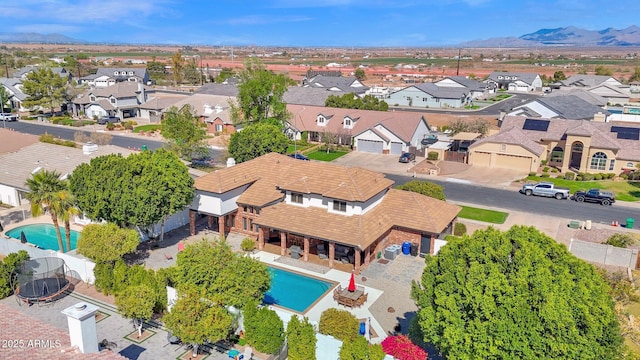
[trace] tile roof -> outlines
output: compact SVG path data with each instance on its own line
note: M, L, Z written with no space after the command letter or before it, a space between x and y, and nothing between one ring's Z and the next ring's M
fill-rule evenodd
M158 111L166 109L170 107L185 97L179 96L177 97L155 97L148 99L145 103L140 105L140 109L158 110Z
M329 212L325 209L313 207L306 208L282 203L266 208L261 211L260 217L255 220L256 224L316 238L330 240L364 249L382 236L394 226L437 234L442 232L458 214L462 208L455 205L416 193L394 189L389 189L380 203L371 210L362 215L347 216Z
M537 143L528 137L527 136L522 129L515 127L511 127L494 135L478 140L469 146L470 150L484 143L488 143L507 144L518 145L539 156L546 150L546 147Z
M565 86L578 86L591 87L599 85L611 79L616 79L611 76L599 75L575 74L566 79L560 82Z
M0 154L11 153L18 151L22 148L39 142L39 137L35 135L21 133L8 128L2 128L0 131Z
M358 94L363 94L370 88L366 86L352 86L356 83L361 84L355 77L348 77L326 76L320 74L306 80L304 86L328 89L332 88L336 88L344 92L348 93L352 92Z
M220 118L225 123L231 123L230 106L228 101L235 101L235 97L220 95L214 95L208 94L197 93L182 99L171 105L180 108L186 105L190 105L197 116L211 119ZM217 112L216 105L220 111L221 112Z
M133 72L135 76L137 76L143 79L148 76L146 67L135 68L98 68L96 74L98 76L108 76L114 78L128 78L129 72ZM120 74L124 71L126 75L113 75L116 71Z
M289 87L283 96L283 101L289 104L294 104L316 106L324 106L328 97L332 95L338 96L342 96L348 92L341 91L329 91L328 89L307 87Z
M107 350L98 353L86 354L81 353L77 348L71 346L68 332L44 323L6 305L0 302L0 327L3 333L2 341L23 340L23 346L12 347L11 349L4 348L0 349L0 357L4 360L32 359L53 360L122 360L127 358ZM41 341L40 345L36 345L35 340Z
M603 107L607 105L607 100L601 96L587 90L579 88L572 88L570 89L565 89L555 90L550 93L545 95L545 97L554 97L559 96L574 95L591 104L596 106Z
M231 84L207 83L202 86L195 91L196 94L203 94L216 95L238 97L238 88L236 84Z
M220 194L240 187L250 185L239 198L237 202L248 205L261 206L281 199L283 195L282 190L287 190L296 192L318 194L328 197L348 201L365 201L393 185L393 181L386 178L383 174L356 167L346 167L323 162L297 160L287 156L274 153L270 153L255 159L207 174L195 180L195 186L197 190Z
M353 136L361 133L378 125L382 125L405 142L409 143L412 138L421 121L426 121L423 114L418 112L404 111L392 111L386 112L380 111L348 109L321 107L302 105L287 105L287 109L291 113L293 118L289 120L289 124L300 131L304 131L323 132L328 131L335 134L344 134ZM324 126L317 125L317 116L321 114L329 120ZM354 121L352 129L345 128L343 124L345 117L348 117Z
M127 82L119 82L113 85L107 87L90 89L85 92L73 100L74 103L79 104L86 104L91 103L90 96L92 94L98 98L108 98L112 96L119 99L122 98L129 98L136 97L140 93L139 86L145 86L136 82Z
M519 80L531 85L535 79L539 76L537 73L519 72L494 71L489 75L488 79L497 82L505 82L505 79L498 79L498 76L508 76L512 77L514 76ZM513 81L512 79L508 81Z
M590 103L575 95L565 95L567 96L543 97L539 98L533 101L539 103L552 110L560 117L566 119L583 120L592 120L595 114L602 113L606 115L610 115L610 112ZM527 106L526 104L522 106Z
M433 83L420 83L412 86L434 97L445 99L460 99L467 95L470 89L465 88L447 87L439 86ZM405 89L399 90L401 91Z
M474 91L483 91L487 86L486 84L476 80L470 79L464 76L451 76L446 78L451 80L463 86L469 90ZM439 82L434 83L441 87L446 87L446 85L441 85L439 80Z

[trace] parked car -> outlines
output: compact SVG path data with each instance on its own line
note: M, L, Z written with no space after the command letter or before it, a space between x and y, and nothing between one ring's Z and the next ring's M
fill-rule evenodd
M16 121L18 120L18 116L17 114L9 113L0 113L0 120L7 121Z
M534 195L539 196L553 197L559 200L569 198L569 189L560 188L556 187L553 183L549 182L542 182L540 183L530 183L524 184L520 192L528 196Z
M431 145L437 142L438 140L437 136L434 134L426 134L421 141L421 143L424 147L425 146Z
M288 156L299 160L310 161L310 159L304 155L300 153L296 153L292 154L289 154Z
M399 158L399 162L402 163L408 163L415 160L415 154L413 153L403 153Z
M615 196L613 192L600 190L601 189L591 189L587 191L579 191L574 194L573 199L578 202L589 202L598 203L602 205L612 205L615 201Z
M208 167L212 167L215 165L215 161L212 159L207 157L204 157L200 158L191 158L191 165L194 166Z
M102 116L104 117L100 117L97 121L98 124L103 125L109 123L116 123L120 122L120 118L115 116Z

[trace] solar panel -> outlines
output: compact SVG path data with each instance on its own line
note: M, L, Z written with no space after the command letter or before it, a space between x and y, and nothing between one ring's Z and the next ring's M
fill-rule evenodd
M611 132L613 132L617 134L617 139L636 140L640 140L640 128L624 127L616 126L612 126L611 128Z
M522 128L524 130L528 130L541 131L546 132L549 126L550 121L549 120L527 119L526 119Z

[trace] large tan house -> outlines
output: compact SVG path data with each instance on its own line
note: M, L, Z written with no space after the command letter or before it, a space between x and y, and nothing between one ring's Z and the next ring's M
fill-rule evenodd
M195 180L196 195L190 211L191 234L196 234L195 224L199 217L207 217L209 226L224 234L231 232L242 233L257 240L258 249L274 251L284 256L298 253L303 261L313 260L332 268L336 262L352 265L357 274L390 245L411 242L418 245L421 253L433 253L435 239L451 233L461 207L416 193L393 189L393 182L382 174L357 167L347 167L321 162L297 160L284 155L271 153L252 160L205 175Z
M636 164L640 162L640 124L628 123L607 123L599 121L555 119L539 119L520 116L505 116L499 133L477 141L469 147L469 164L482 167L519 169L525 172L536 171L543 160L547 165L556 167L563 173L569 171L592 173L619 173L635 169Z

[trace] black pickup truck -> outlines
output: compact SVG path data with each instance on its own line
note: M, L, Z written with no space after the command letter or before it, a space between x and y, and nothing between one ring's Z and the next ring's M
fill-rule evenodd
M613 193L608 191L604 191L599 189L591 189L587 191L579 191L574 194L573 199L578 202L589 202L598 203L602 205L612 205L615 201L615 197Z

